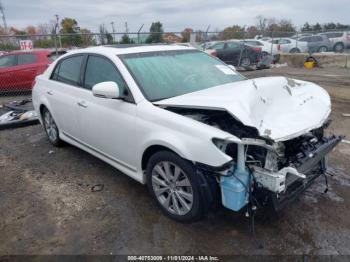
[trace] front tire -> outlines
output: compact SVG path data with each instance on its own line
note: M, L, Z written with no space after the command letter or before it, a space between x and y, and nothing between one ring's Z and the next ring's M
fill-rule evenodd
M59 137L59 130L51 114L47 108L43 108L42 113L43 125L48 138L51 144L57 147L61 146L63 143L63 142Z
M205 212L205 204L201 192L199 178L194 166L189 162L183 159L174 153L167 151L160 151L152 155L148 163L146 172L147 176L147 186L152 197L165 215L179 222L192 222L197 221L202 218Z

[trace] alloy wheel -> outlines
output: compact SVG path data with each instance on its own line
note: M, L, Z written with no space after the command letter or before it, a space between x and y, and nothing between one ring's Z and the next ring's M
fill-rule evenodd
M52 117L52 116L49 111L45 111L44 115L45 129L48 136L51 142L55 142L57 140L58 136L58 130L55 122Z
M190 180L180 167L175 164L171 162L166 161L162 161L155 165L152 171L152 187L157 199L162 206L169 212L176 215L184 215L188 213L191 209L193 204L193 191Z

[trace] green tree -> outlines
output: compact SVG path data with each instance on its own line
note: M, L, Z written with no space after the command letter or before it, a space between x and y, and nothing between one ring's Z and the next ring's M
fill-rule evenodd
M318 23L316 23L316 24L312 26L312 30L315 31L321 31L322 29L321 25Z
M61 28L60 30L62 45L67 47L72 46L81 46L82 42L82 37L79 33L80 29L76 20L72 18L64 18L61 22Z
M91 31L87 29L83 28L80 31L82 42L82 46L91 46L96 45L96 42Z
M243 39L245 34L244 33L244 28L238 25L234 25L230 27L226 27L219 35L220 39L224 40L233 39Z
M126 34L124 34L121 39L120 44L132 44L135 42Z
M150 34L146 40L146 43L159 43L163 42L163 34L164 32L162 23L158 22L153 22L150 28Z
M309 23L307 22L306 22L301 29L302 32L306 32L311 31L311 27Z

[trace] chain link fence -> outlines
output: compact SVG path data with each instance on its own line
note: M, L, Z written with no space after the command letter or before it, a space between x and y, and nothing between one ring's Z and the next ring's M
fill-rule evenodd
M32 35L0 35L0 97L11 96L30 95L31 90L35 76L44 72L48 65L59 56L74 49L103 45L160 43L165 44L173 44L190 45L214 55L220 53L224 48L229 49L237 43L241 43L237 52L237 59L225 62L238 66L247 63L247 46L260 54L256 56L257 62L263 55L277 55L281 53L316 52L344 52L350 45L350 31L287 32L231 31L205 32L198 31L194 32L171 32L151 33L139 32L117 33L92 33L86 34L82 33L66 34Z

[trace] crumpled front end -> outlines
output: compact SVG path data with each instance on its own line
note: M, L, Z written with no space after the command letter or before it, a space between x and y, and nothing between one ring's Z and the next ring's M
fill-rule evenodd
M237 211L250 202L252 196L260 201L262 206L266 202L272 203L275 210L280 210L312 184L315 179L326 172L326 160L327 156L343 138L342 136L324 136L324 129L326 125L310 131L298 137L282 142L270 142L259 139L246 138L242 138L242 144L226 143L225 148L221 147L225 153L230 154L234 160L231 169L221 177L221 181L227 181L227 176L230 177L233 184L242 184L242 181L246 181L244 189L239 192L242 194L235 194L235 198L244 197L244 201L241 201L238 209L236 205L233 210ZM245 152L243 158L239 156L239 147L243 147ZM246 176L251 178L246 180L241 176L243 169ZM223 199L224 206L230 207L224 204L228 201ZM245 168L239 168L240 165Z
M227 138L212 137L212 141L218 149L232 158L231 162L219 168L208 167L199 164L196 166L217 176L221 191L222 203L227 207L237 212L248 204L252 205L252 199L260 199L262 204L271 199L277 210L296 197L318 177L326 172L326 157L341 140L341 136L326 136L324 131L329 124L328 118L331 107L330 98L327 92L313 83L279 77L272 77L243 81L241 83L213 88L158 102L165 109L222 130L228 134Z

